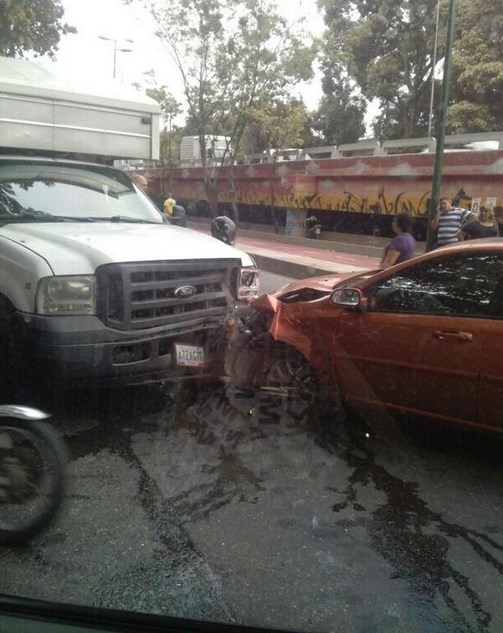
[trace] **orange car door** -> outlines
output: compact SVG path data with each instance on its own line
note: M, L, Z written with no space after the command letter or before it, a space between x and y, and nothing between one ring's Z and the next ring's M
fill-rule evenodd
M484 344L484 323L477 319L461 319L449 316L441 317L424 314L399 314L391 312L361 312L346 310L340 318L334 345L334 359L336 378L343 396L353 401L385 404L390 407L406 411L413 411L454 421L475 422L477 415L477 392L480 360Z
M368 303L367 311L347 308L339 319L334 336L333 359L336 378L342 396L353 401L384 404L396 409L414 411L442 419L471 424L480 423L479 405L481 372L493 323L491 300L498 279L495 268L495 255L487 254L480 256L472 254L440 255L437 259L416 264L412 261L409 267L393 274L391 269L388 276L377 283L362 288Z
M493 295L491 312L495 318L488 325L486 338L480 366L479 410L478 417L478 422L481 427L503 431L503 275Z

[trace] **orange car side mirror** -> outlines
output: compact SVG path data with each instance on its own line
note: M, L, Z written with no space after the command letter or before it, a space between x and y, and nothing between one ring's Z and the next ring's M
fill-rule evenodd
M330 299L333 304L341 307L356 308L363 310L367 309L367 298L363 296L361 290L357 288L344 288L346 289L335 290L331 295Z

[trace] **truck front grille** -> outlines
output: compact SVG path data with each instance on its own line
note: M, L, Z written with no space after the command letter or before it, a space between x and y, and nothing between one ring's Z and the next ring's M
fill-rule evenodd
M98 316L107 326L123 330L133 330L166 326L182 331L207 323L222 321L234 302L240 261L233 259L217 260L189 260L173 262L150 262L118 264L108 264L100 267L97 272L98 286Z

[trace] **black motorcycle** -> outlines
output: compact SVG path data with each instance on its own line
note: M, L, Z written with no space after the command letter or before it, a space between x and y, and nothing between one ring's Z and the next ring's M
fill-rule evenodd
M16 544L27 540L47 527L55 516L61 505L65 492L67 473L67 451L65 443L59 434L48 422L47 414L32 408L14 405L0 405L0 544Z

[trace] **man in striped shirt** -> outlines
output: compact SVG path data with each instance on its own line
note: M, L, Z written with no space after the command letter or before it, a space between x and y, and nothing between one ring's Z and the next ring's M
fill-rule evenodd
M469 210L458 207L453 207L451 198L446 197L440 198L440 210L432 221L431 224L432 229L437 230L437 240L436 247L458 242L458 232L462 225L475 221L477 218L476 214Z

